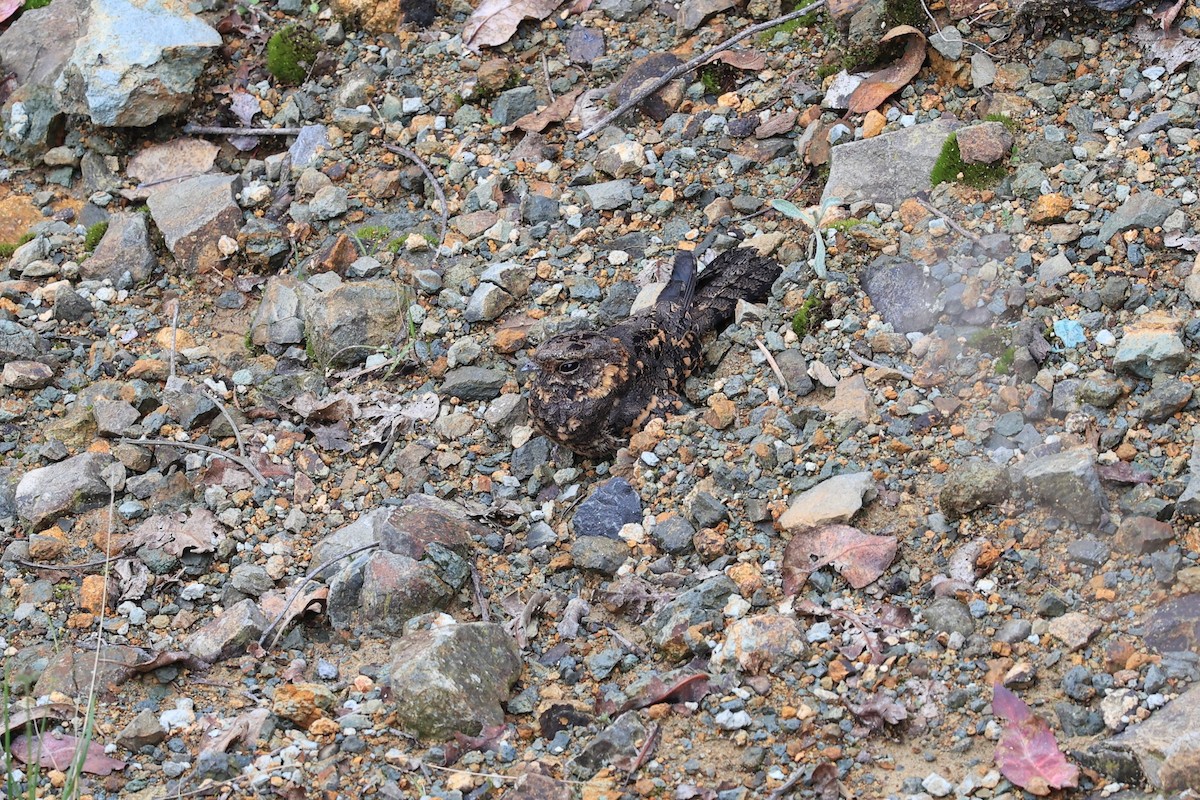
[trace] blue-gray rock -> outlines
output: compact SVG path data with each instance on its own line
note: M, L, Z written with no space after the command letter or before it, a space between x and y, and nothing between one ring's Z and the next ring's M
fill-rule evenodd
M520 86L501 93L494 102L491 116L502 126L512 125L519 118L536 111L538 102L536 89L531 86Z
M1095 466L1095 451L1085 447L1036 458L1032 457L1011 469L1012 481L1028 496L1040 504L1066 515L1078 522L1091 525L1100 521L1105 505L1104 495Z
M34 531L48 527L64 514L99 506L108 500L111 489L101 473L114 461L107 453L88 452L45 467L32 470L23 475L16 487L15 505L18 516L27 522Z
M940 307L937 301L941 288L937 281L925 274L924 270L909 262L888 256L879 256L863 270L860 280L874 307L896 332L902 333L930 331L940 315Z
M1154 382L1150 392L1140 399L1141 403L1138 409L1138 415L1144 420L1152 423L1163 422L1184 408L1192 398L1194 390L1191 384L1169 376L1161 375Z
M601 573L605 575L614 576L630 555L630 550L623 541L602 536L577 536L571 546L572 561L577 568Z
M579 26L572 29L568 36L566 45L568 58L574 63L590 65L605 54L605 42L603 34L599 31L585 26Z
M1011 483L1006 468L986 460L978 459L969 461L950 471L938 498L939 509L951 520L956 520L973 511L988 505L996 505L1007 499L1011 490Z
M15 321L6 319L0 319L0 365L6 364L11 361L43 361L50 348L46 341L35 332Z
M964 604L952 598L946 597L936 599L921 611L926 622L935 632L958 633L965 637L969 636L974 630L975 624L970 612Z
M1113 235L1132 228L1151 228L1161 225L1178 206L1177 202L1151 192L1145 191L1130 195L1116 210L1111 213L1102 225L1099 235L1101 242L1108 242Z
M689 653L707 649L704 643L690 639L688 631L693 626L707 622L712 623L721 617L724 606L730 595L737 593L737 587L731 579L722 574L707 579L668 602L648 618L643 627L656 649L669 658L681 658Z
M862 140L846 143L832 149L830 159L831 169L822 196L822 202L837 197L845 204L861 201L890 204L898 207L904 200L930 188L930 175L946 139L958 126L957 122L942 118L937 120Z
M466 366L450 370L446 374L441 389L441 394L469 401L480 400L489 400L498 396L508 377L504 371L473 366Z
M580 504L572 520L572 530L576 536L597 536L616 539L620 530L626 524L642 522L642 504L637 492L625 478L614 477L599 485L588 498Z
M89 280L112 280L115 285L126 272L133 284L139 284L148 278L158 262L154 252L144 214L135 212L117 212L110 215L108 228L93 253L80 264L80 275Z
M140 127L150 125L162 117L182 112L190 105L197 81L210 55L223 43L219 33L188 9L183 0L91 0L88 23L54 85L62 111L88 116L94 124L106 127Z
M672 515L656 523L651 530L651 536L662 550L673 555L678 555L690 552L694 547L693 538L696 531L690 522L683 516L676 514Z
M632 185L629 180L623 179L604 182L577 188L590 207L598 211L611 210L623 207L632 202Z
M203 661L212 663L240 654L251 641L257 640L270 623L252 599L245 599L228 608L219 616L211 620L184 641L184 650Z

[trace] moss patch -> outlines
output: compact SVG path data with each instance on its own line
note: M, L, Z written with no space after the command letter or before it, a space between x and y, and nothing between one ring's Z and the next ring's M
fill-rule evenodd
M945 182L958 182L977 188L987 188L999 182L1005 175L1007 170L1003 163L985 164L966 164L962 158L956 134L952 133L945 141L938 159L931 172L931 185L936 186Z
M793 317L792 324L793 331L801 338L805 337L812 329L823 321L828 309L822 299L814 295L807 298Z
M109 221L100 221L88 227L85 234L84 245L87 252L93 252L107 231L109 226Z
M315 58L320 51L320 44L313 33L297 25L291 24L274 33L268 41L266 65L269 72L280 81L289 84L299 84L304 80Z
M12 256L16 249L17 245L12 243L0 243L0 258L8 258Z

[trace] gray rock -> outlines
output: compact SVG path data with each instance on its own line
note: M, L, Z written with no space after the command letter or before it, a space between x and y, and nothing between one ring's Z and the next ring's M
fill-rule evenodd
M151 194L147 202L156 225L162 233L168 248L177 261L189 271L198 272L218 268L223 258L217 243L222 236L236 237L242 224L242 212L233 195L240 189L240 177L217 174L205 174L167 185Z
M150 708L143 708L117 736L117 743L129 750L135 752L146 746L152 746L158 744L164 740L167 734L160 723L156 714Z
M960 59L964 50L964 43L961 33L955 28L947 26L928 38L929 44L943 56L952 61Z
M737 620L728 626L723 643L716 648L711 662L714 669L719 670L735 668L748 675L779 672L803 656L806 648L802 628L794 617L772 613L766 613Z
M699 648L703 649L703 643L691 640L687 629L705 622L713 623L721 617L724 606L729 596L737 592L737 585L725 575L717 575L682 593L664 605L648 618L643 627L656 649L668 658L683 657Z
M177 0L92 0L87 25L54 85L64 112L88 115L94 124L106 127L148 126L162 117L184 111L190 104L196 83L210 55L222 44L221 35Z
M905 333L931 330L941 313L941 306L938 300L941 289L940 285L915 264L888 256L879 256L863 270L860 280L874 307L896 332Z
M516 644L500 625L485 623L467 623L409 633L394 645L387 679L396 702L394 708L397 720L403 729L423 739L446 739L456 732L476 736L483 728L504 722L503 704L511 695L511 688L521 673L522 663Z
M185 650L204 662L213 663L240 654L251 641L257 640L270 623L253 600L245 599L228 608L219 616L206 623L197 631L186 639L183 644Z
M374 280L341 283L333 288L309 296L301 305L305 323L305 338L317 363L343 365L362 361L370 350L363 349L388 347L407 334L407 297L404 287L390 280Z
M567 763L567 773L579 779L589 779L603 768L608 766L627 771L633 764L638 755L641 743L645 740L646 731L636 711L631 711L621 715L611 724L585 745L577 755Z
M291 157L292 168L302 170L312 165L317 155L329 147L327 125L304 125L295 140L288 149L288 153Z
M1107 562L1111 554L1111 549L1106 543L1090 538L1072 540L1067 546L1068 556L1072 561L1093 567L1098 567Z
M297 344L304 341L303 303L316 294L315 290L289 275L268 278L261 302L250 325L250 342L259 348L271 344L282 346Z
M933 600L928 606L923 609L922 614L926 622L935 632L958 633L964 637L970 636L974 632L975 623L966 605L952 598L946 597Z
M632 202L632 185L629 180L614 180L577 188L590 207L598 211L611 210L623 207Z
M675 555L686 554L694 549L693 539L696 530L684 516L673 514L668 517L656 523L651 530L651 535L659 548L668 553Z
M1039 503L1080 523L1095 524L1099 522L1105 506L1104 496L1095 467L1095 452L1089 448L1078 448L1038 458L1031 458L1012 468L1012 480L1026 495Z
M469 322L491 321L498 317L514 303L513 295L493 283L481 282L471 296L464 314L465 319Z
M314 220L325 221L336 218L346 213L349 208L349 194L345 188L333 186L325 186L318 190L313 196L309 203L309 210Z
M122 400L111 400L101 399L96 401L91 408L97 424L97 432L101 435L112 438L129 435L131 428L141 416L137 409L127 402Z
M1113 407L1126 390L1125 385L1114 376L1102 370L1097 370L1087 376L1079 386L1078 399L1082 402L1104 409Z
M938 502L940 510L952 521L986 505L996 505L1007 499L1011 491L1011 483L1006 469L992 462L983 460L971 460L950 471L944 486L939 494Z
M816 387L808 373L808 365L803 355L798 348L790 347L775 355L776 361L787 383L789 391L800 397L804 397L813 392Z
M822 203L835 196L845 204L861 201L890 204L897 207L906 199L931 188L930 174L947 137L958 127L958 123L944 118L863 140L843 144L831 149L831 170L822 195Z
M69 458L61 462L27 472L18 483L15 498L16 511L19 517L29 523L33 530L40 530L50 526L62 515L99 506L109 500L110 488L103 476L104 471L114 460L109 454L89 452Z
M984 122L960 128L956 135L962 159L966 164L988 164L1000 161L1009 155L1013 142L1013 136L1001 122Z
M1161 375L1154 382L1150 392L1142 398L1138 413L1143 420L1153 423L1165 421L1184 408L1192 398L1194 390L1191 384L1171 377Z
M1099 747L1126 753L1133 757L1148 783L1157 789L1171 793L1200 788L1197 766L1200 762L1200 686L1193 686L1188 691L1171 701L1147 720L1132 726L1124 732L1103 742Z
M60 321L69 322L80 322L91 318L94 310L90 303L69 286L61 286L55 291L53 309L53 318Z
M1010 644L1015 644L1028 638L1032 632L1032 625L1028 620L1017 618L1010 618L1001 625L996 634L996 640Z
M1102 225L1099 235L1101 242L1107 242L1116 234L1132 228L1151 228L1161 225L1179 204L1175 201L1147 191L1130 195L1116 210L1112 212Z
M11 361L43 361L50 348L47 342L35 332L15 321L7 319L0 319L0 364L6 364Z
M623 541L600 536L577 536L571 547L571 554L574 565L580 569L592 571L611 576L616 574L619 569L629 557L630 553L629 547Z
M996 72L996 66L992 59L985 53L977 50L971 57L971 73L973 88L978 89L990 86L994 83Z
M536 436L513 451L511 459L511 475L520 480L524 480L534 475L539 467L548 464L550 457L550 442L545 436Z
M536 111L538 102L536 89L531 86L521 86L503 92L498 96L493 104L491 116L502 126L512 125L519 118Z
M682 33L690 33L698 28L707 18L716 13L732 8L735 4L734 0L684 0L680 4L677 19L677 28Z
M687 511L694 523L701 528L710 528L714 527L724 520L729 518L729 512L723 502L707 491L699 491L692 497L690 503L686 504Z
M493 284L502 288L514 296L523 296L528 292L533 276L530 267L515 261L504 261L489 265L480 275L481 281Z
M441 394L470 401L479 400L489 400L498 397L501 389L509 378L504 371L473 366L466 366L447 371L441 389Z
M614 477L597 486L591 495L580 504L571 522L572 530L576 536L601 537L616 539L620 530L626 524L642 522L642 506L640 497L631 484L623 478Z
M0 384L13 389L39 389L48 384L54 378L54 371L49 365L35 361L28 361L16 360L4 364Z
M112 280L116 285L124 274L128 273L133 284L139 284L147 279L159 262L155 256L144 214L134 212L116 212L109 216L109 227L91 255L80 264L80 276L90 280Z
M566 46L568 57L572 63L590 65L605 54L605 41L602 31L580 25L572 28L567 38Z
M275 582L268 574L265 568L259 565L242 563L236 566L229 572L229 584L240 593L252 597L258 597L274 588Z
M1191 357L1182 340L1179 321L1164 313L1153 312L1138 319L1127 327L1113 357L1113 369L1119 373L1132 374L1142 378L1150 379L1160 372L1179 373L1188 366Z

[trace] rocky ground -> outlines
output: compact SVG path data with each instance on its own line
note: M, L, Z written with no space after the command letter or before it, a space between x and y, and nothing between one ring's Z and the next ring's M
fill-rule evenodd
M1016 798L1026 791L1085 797L1190 797L1200 791L1200 547L1200 401L1195 392L1200 337L1197 190L1200 13L1188 5L1168 25L1147 6L1120 13L981 5L848 4L748 39L727 63L669 85L645 107L581 142L575 137L645 80L775 13L767 4L583 2L522 26L509 42L473 52L463 41L470 6L454 2L424 32L400 25L389 4L258 3L244 8L56 0L9 22L0 39L5 131L0 210L0 407L3 647L9 790L53 796L709 797ZM620 320L682 247L707 251L752 246L786 265L767 303L740 306L736 323L706 347L707 368L688 380L682 412L651 423L608 462L583 461L535 434L526 415L521 367L532 347L557 331ZM841 60L903 20L931 36L921 71L868 113L845 111L860 79L839 72ZM313 31L322 48L295 86L265 71L265 40L291 21ZM976 189L966 171L933 188L929 176L950 133L996 180ZM1009 688L1050 725L1020 728L996 685ZM292 130L286 137L197 132L185 124ZM1029 759L999 757L1019 728ZM1044 784L1058 752L1066 752L1060 790ZM146 48L189 53L154 65ZM114 47L101 22L125 32Z

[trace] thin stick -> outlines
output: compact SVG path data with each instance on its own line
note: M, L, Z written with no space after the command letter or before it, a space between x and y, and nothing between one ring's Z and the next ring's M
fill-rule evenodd
M264 645L267 638L282 621L291 605L303 590L324 570L340 561L379 546L377 541L355 548L320 565L308 573L300 584L290 595L283 608L270 625L264 630L259 639L260 646ZM271 640L271 646L275 645L275 640Z
M919 197L915 197L916 202L926 210L934 214L947 223L948 226L961 235L969 239L979 247L987 249L979 236L966 230L936 207Z
M643 745L639 750L626 778L626 784L632 782L634 776L643 765L655 748L660 731L660 726L656 723L652 728Z
M803 774L803 770L796 770L787 780L771 793L768 800L779 800L786 794L799 784Z
M763 342L760 338L756 338L755 343L766 359L772 370L779 381L783 390L788 392L789 388L787 382L776 361Z
M475 601L479 605L481 618L484 623L490 622L490 612L485 598L483 594L482 584L477 565L474 561L471 565L471 572L472 588Z
M715 55L728 49L737 43L758 33L804 16L825 5L825 0L817 0L803 7L768 21L748 27L739 33L687 62L668 70L662 77L645 87L636 91L623 103L596 123L577 135L578 142L584 140L601 130L610 123L677 78L691 72L704 64Z
M183 132L190 135L227 135L250 136L295 136L301 134L302 128L267 128L245 127L206 126L190 123L183 126Z
M444 193L436 177L431 169L419 155L412 151L402 147L388 143L384 143L385 149L403 156L414 162L421 170L433 186L440 205L440 211L441 215L438 247L432 263L436 264L439 257L441 248L445 241L448 224L448 204Z
M254 465L248 459L220 449L186 441L177 441L162 439L146 439L120 438L120 443L148 446L169 446L209 453L225 458L245 468L263 486L268 485L268 481Z
M178 323L180 308L179 300L177 298L173 300L172 327L172 335L170 352L168 385L172 384L175 378Z
M547 58L544 52L541 56L541 62L547 93L552 104L556 99L554 92L552 88Z
M237 444L238 452L242 459L246 457L245 445L237 424L231 414L223 403L216 395L216 393L210 390L204 390L204 394L214 403L230 425Z
M58 565L52 564L42 563L13 558L12 562L33 569L58 570L85 570L104 566L108 563L108 559L104 559L88 562Z
M914 377L912 372L906 368L898 366L890 367L852 352L851 357L860 364L864 366L872 367L883 370L890 370L898 373L907 380L911 381Z

